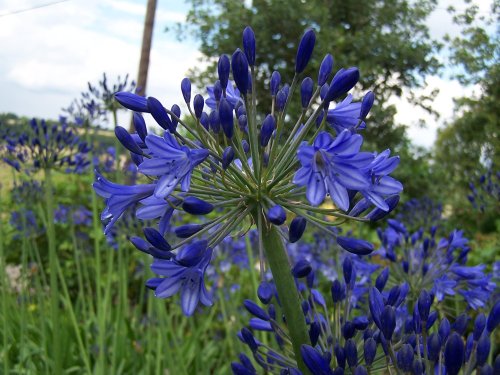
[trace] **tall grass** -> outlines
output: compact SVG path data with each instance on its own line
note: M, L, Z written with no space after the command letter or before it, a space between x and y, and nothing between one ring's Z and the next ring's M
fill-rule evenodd
M2 347L0 352L1 370L3 374L217 374L230 373L230 363L242 349L235 335L247 318L241 310L243 297L254 296L256 282L252 272L237 270L237 280L242 288L230 294L231 272L219 278L214 307L201 310L193 318L185 319L176 298L165 300L155 298L144 286L146 280L152 275L149 269L150 258L132 248L124 233L118 237L118 250L113 249L106 243L99 220L100 204L91 191L89 176L70 176L56 172L45 176L46 195L43 202L39 202L36 211L46 234L32 235L17 232L9 223L9 211L22 209L10 197L8 189L1 190L0 203L4 209L1 217L0 234L0 277L1 283L0 332ZM93 210L93 223L84 233L88 238L82 240L77 233L82 230L71 221L64 224L54 224L53 212L58 203L79 202L90 202ZM7 265L14 266L21 265L21 277L15 280L6 273Z

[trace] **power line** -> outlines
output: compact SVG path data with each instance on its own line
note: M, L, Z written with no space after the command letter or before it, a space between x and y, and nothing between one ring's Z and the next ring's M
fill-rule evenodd
M60 1L56 1L48 3L38 5L28 8L26 8L9 12L1 14L0 13L0 17L2 17L17 14L29 11L46 7L54 5L65 2L69 1L71 0L58 0Z

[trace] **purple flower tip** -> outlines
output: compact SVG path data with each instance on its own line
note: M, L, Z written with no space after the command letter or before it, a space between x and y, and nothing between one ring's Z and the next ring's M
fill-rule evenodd
M314 32L312 29L308 29L303 35L298 48L296 57L296 61L295 72L300 73L305 69L312 55L313 50L315 45L316 37Z
M146 98L133 93L127 92L117 92L114 96L117 101L123 106L128 109L138 112L149 112L147 107Z
M248 62L246 57L244 53L239 49L237 49L232 56L231 63L233 75L234 80L238 89L242 95L246 95L248 90L249 85L248 66Z
M255 60L256 44L255 35L251 27L249 26L248 26L244 29L243 34L243 45L246 57L247 57L248 63L251 67L255 65Z
M267 215L270 222L276 225L280 225L284 223L286 219L286 213L282 206L278 205L272 206L269 210Z
M337 238L337 243L345 250L358 255L367 255L373 252L374 248L372 244L367 241L353 238L349 237L339 236Z

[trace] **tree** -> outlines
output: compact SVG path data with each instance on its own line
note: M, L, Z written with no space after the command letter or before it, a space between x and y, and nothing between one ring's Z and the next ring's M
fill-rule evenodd
M455 101L455 118L439 131L434 151L435 164L440 168L447 191L446 201L454 206L454 215L464 221L475 219L475 223L483 232L495 230L494 224L498 216L498 202L482 209L471 216L473 210L466 198L471 192L469 184L476 184L486 172L496 174L500 169L500 110L498 106L500 99L500 26L498 22L500 18L500 0L494 0L489 18L482 16L477 6L471 3L462 13L455 14L453 21L462 28L461 36L447 39L450 50L450 62L454 70L454 75L462 84L473 84L480 89L474 96L460 98ZM455 12L454 8L449 10Z
M496 24L496 31L490 32L492 22L500 20L500 0L495 0L492 5L492 15L488 18L481 16L476 5L472 4L462 13L454 15L454 22L462 28L462 32L460 36L453 38L447 37L450 49L451 63L454 68L454 76L463 84L473 84L479 87L479 94L475 96L460 98L455 101L456 107L454 120L438 132L438 136L435 147L435 159L445 172L447 181L453 183L462 188L461 193L467 188L469 182L484 172L488 168L500 168L500 110L498 106L500 99L500 25Z
M212 84L216 78L215 73L218 56L223 53L232 54L235 46L241 45L241 33L245 25L251 25L255 32L257 40L258 90L261 100L268 100L268 80L273 70L280 70L283 82L291 82L297 44L306 28L311 27L317 31L317 42L316 51L329 52L334 55L336 68L352 66L359 66L362 76L360 90L373 90L376 95L375 107L366 138L378 149L397 146L404 138L404 128L394 125L395 106L385 104L392 94L401 95L403 88L413 88L422 86L426 75L436 73L439 64L434 54L441 46L431 39L425 21L436 5L436 0L416 0L410 5L406 0L376 0L368 2L333 0L253 0L250 5L243 1L221 0L190 0L191 6L185 25L178 25L177 34L181 39L190 33L200 41L200 49L207 64L207 69L193 68L191 76L199 87ZM316 52L305 73L315 78L323 56Z

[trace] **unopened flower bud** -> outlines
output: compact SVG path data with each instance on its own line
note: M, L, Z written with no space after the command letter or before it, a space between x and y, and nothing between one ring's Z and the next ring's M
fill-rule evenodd
M292 273L295 278L302 278L307 276L312 270L311 264L306 260L305 259L301 259L294 265L292 269Z
M347 69L342 69L338 71L334 78L333 78L328 91L324 99L325 102L330 102L334 100L343 95L353 88L359 80L359 71L357 67L352 67Z
M375 358L377 350L377 345L376 341L372 338L370 337L364 341L364 356L365 362L367 366L371 366Z
M449 337L446 344L444 352L444 361L447 375L456 375L458 374L463 363L465 350L463 341L461 336L457 333L453 332Z
M233 111L229 102L225 98L221 98L219 106L219 115L220 123L225 134L227 138L232 138L234 133Z
M314 31L312 29L308 29L303 35L298 48L296 58L295 73L301 73L305 69L312 55L314 49L316 38Z
M278 92L281 79L280 73L276 71L275 70L272 74L270 81L270 88L271 94L272 96L276 96L277 92Z
M193 103L193 104L195 115L197 119L200 119L203 109L204 105L204 101L203 97L199 94L195 95Z
M231 146L227 146L223 153L222 162L222 167L224 170L228 168L230 164L234 159L235 155L235 153L232 147Z
M369 91L370 92L367 92L363 98L361 106L359 118L361 119L365 119L372 107L374 102L374 96L373 92Z
M181 82L181 89L183 97L185 101L185 103L189 105L191 98L191 83L189 79L188 78L184 78Z
M176 228L175 229L174 231L177 237L182 238L186 238L190 237L198 232L202 229L203 229L203 225L197 224L185 224L187 225L182 225Z
M171 108L171 110L176 117L179 118L180 118L181 114L181 110L179 106L177 104L173 104ZM172 116L171 120L173 127L174 131L176 129L178 122L179 121Z
M308 107L313 94L314 84L313 80L309 77L307 77L302 81L301 88L301 100L302 108L305 109Z
M220 80L217 80L214 85L213 90L214 97L217 103L218 102L219 102L222 96L223 90L221 85Z
M380 315L381 330L386 340L390 341L394 332L396 325L396 319L394 309L392 306L387 305L382 312L381 317Z
M210 128L216 134L220 132L220 124L219 113L217 110L213 110L210 114L208 119Z
M273 133L275 129L275 121L273 116L268 114L263 122L260 132L260 144L262 147L266 147L270 140Z
M147 129L144 118L143 118L142 114L138 112L134 112L133 117L133 121L134 127L137 133L143 142L144 142L147 135Z
M190 196L185 198L182 205L183 210L190 214L195 215L205 215L209 213L214 209L213 205L205 201L195 197Z
M364 240L349 237L339 236L337 238L337 243L345 250L358 255L366 255L371 253L375 250L372 244Z
M232 66L233 77L237 87L242 95L246 96L248 89L249 84L248 79L248 62L246 57L244 53L239 49L237 49L232 56L231 66Z
M117 101L123 106L128 109L138 112L148 112L147 102L145 97L133 93L127 92L117 92L114 96Z
M307 223L306 219L302 217L298 216L292 220L292 221L290 225L289 232L289 241L292 243L297 242L302 236L305 230Z
M280 225L284 223L286 219L286 213L282 206L278 205L272 206L269 210L267 215L270 222L276 225Z
M243 46L248 63L251 67L255 65L255 58L256 46L255 35L251 27L248 26L244 29L243 34Z
M166 130L172 131L174 130L173 125L168 114L166 110L163 106L160 101L153 97L148 97L147 102L148 110L151 114L155 120L162 128Z
M267 304L270 302L273 296L273 288L271 284L267 282L261 282L259 286L257 292L258 297L262 303Z
M329 54L326 54L320 66L318 74L318 86L323 86L326 82L332 70L334 61L333 56Z
M115 134L117 138L124 147L131 152L137 154L143 154L142 150L133 139L131 135L127 132L127 130L120 126L116 126L115 129Z
M218 63L218 69L219 83L222 89L225 90L227 86L229 77L230 68L230 64L229 57L225 54L220 56ZM219 98L220 100L220 95Z

